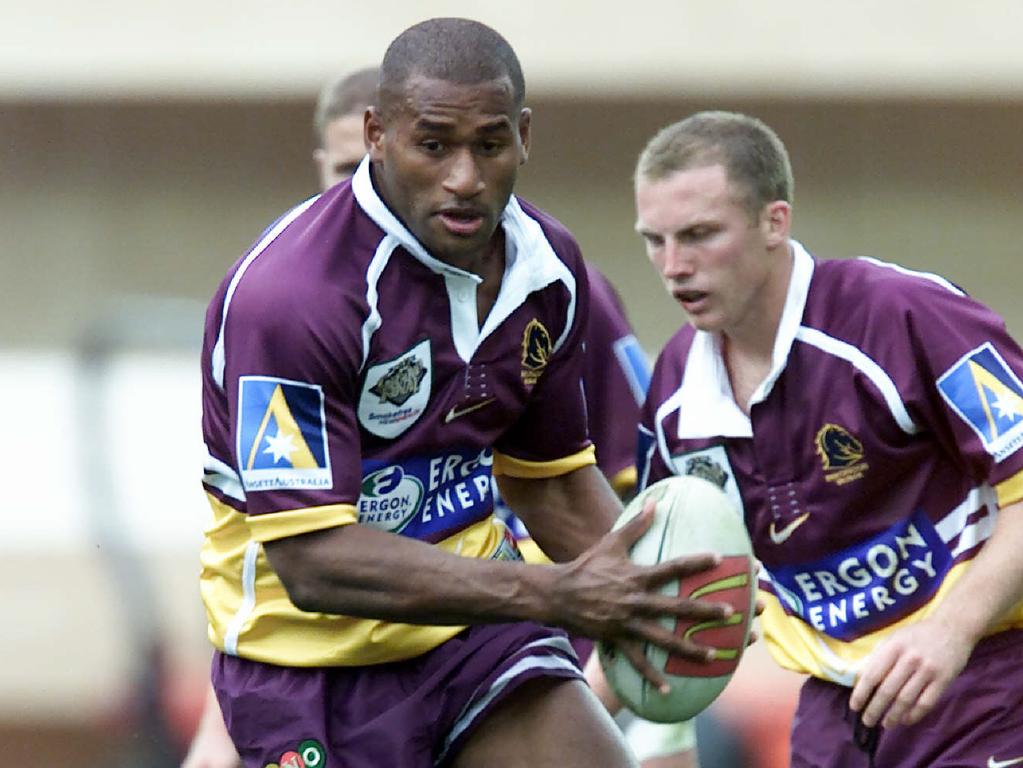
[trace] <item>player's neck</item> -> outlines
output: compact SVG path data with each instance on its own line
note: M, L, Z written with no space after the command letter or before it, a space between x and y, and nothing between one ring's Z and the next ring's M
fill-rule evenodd
M771 255L779 259L777 269L771 271L767 281L758 295L758 301L746 314L743 322L723 332L721 341L723 358L728 371L736 401L744 411L749 412L749 401L756 390L769 374L772 367L774 350L792 274L792 256L787 246L784 250Z
M499 225L491 239L487 251L471 271L483 278L483 282L477 287L477 313L478 321L481 327L497 299L503 279L506 263L505 235L503 228Z

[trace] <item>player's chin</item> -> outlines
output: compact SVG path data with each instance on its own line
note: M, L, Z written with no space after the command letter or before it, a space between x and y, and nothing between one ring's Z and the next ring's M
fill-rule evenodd
M429 247L432 253L441 259L457 261L478 255L488 245L493 234L493 229L483 225L477 232L467 235L450 232L442 228Z

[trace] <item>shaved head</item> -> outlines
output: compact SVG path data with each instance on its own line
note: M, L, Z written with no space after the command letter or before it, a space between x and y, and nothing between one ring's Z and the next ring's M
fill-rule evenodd
M402 102L407 81L415 75L465 85L473 85L507 78L510 82L515 106L520 109L525 99L525 85L520 63L509 43L493 29L473 20L458 18L435 18L417 24L404 31L390 44L383 58L380 83L380 106L386 113Z

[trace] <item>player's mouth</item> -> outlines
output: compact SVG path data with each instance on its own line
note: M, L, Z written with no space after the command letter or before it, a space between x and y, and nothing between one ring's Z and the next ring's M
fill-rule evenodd
M469 237L476 234L483 226L485 219L485 213L477 208L457 208L453 207L440 210L437 215L443 225L450 233L460 237Z
M697 313L706 307L710 294L705 291L673 289L671 294L687 313L692 314Z

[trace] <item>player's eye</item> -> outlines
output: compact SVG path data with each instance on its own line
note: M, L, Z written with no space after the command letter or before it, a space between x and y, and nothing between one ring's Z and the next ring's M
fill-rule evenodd
M433 139L425 139L420 142L420 147L426 152L430 154L438 154L442 152L445 146L439 140Z
M699 225L682 230L678 236L679 242L697 242L705 240L717 231L715 227Z

